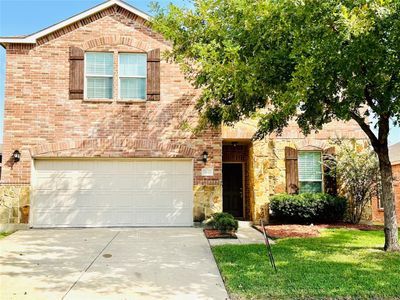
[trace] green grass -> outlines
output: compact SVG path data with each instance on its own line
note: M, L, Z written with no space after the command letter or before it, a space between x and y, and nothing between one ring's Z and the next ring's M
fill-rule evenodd
M359 299L400 299L400 253L386 253L381 250L384 241L383 232L379 231L363 231L343 229L326 229L319 238L291 238L278 240L272 248L278 270L278 274L274 272L270 266L264 245L226 245L213 247L213 251L228 291L234 299Z
M7 236L11 234L12 233L0 232L0 239L2 239Z

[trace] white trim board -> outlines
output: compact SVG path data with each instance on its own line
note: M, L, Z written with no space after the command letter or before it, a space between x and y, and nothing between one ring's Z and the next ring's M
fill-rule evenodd
M27 36L17 37L0 37L0 45L12 43L35 44L38 39L62 28L79 21L90 16L108 8L114 5L117 5L148 21L152 18L149 15L126 3L120 0L109 0L105 2L65 20L46 28L42 30Z

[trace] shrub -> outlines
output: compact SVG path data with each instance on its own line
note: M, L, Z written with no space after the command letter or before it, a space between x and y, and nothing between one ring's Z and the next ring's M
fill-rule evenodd
M304 194L293 195L283 194L272 196L270 203L270 208L272 212L272 217L278 221L290 223L309 223L313 222L320 223L330 223L344 220L342 219L346 210L347 200L344 198L321 193L302 193Z
M222 232L232 231L232 230L236 231L238 228L238 221L234 219L234 218L231 214L222 212L220 213L216 213L212 215L211 219L208 223L208 225L211 225L214 229L218 229Z
M359 145L353 141L340 140L336 140L335 144L339 146L337 155L333 159L329 160L327 165L330 169L330 173L338 178L338 188L349 198L348 207L348 219L351 223L358 224L362 218L365 208L374 196L380 197L380 180L378 159L372 148Z

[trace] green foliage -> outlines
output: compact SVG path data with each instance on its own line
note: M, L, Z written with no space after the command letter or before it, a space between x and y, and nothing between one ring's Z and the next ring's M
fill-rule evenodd
M379 165L377 157L373 150L368 146L358 144L354 141L349 141L337 140L335 143L339 146L337 154L334 159L326 160L333 176L337 176L339 190L346 195L349 200L348 207L348 221L356 224L360 222L363 213L366 206L372 199L372 197L380 197L379 188Z
M7 232L0 232L0 239L1 239L13 233Z
M265 245L231 245L217 246L212 248L215 257L228 291L233 299L358 299L397 299L400 294L399 275L400 257L399 253L385 253L380 249L384 239L383 231L360 231L352 229L330 229L322 231L322 237L312 238L293 238L277 240L272 249L278 269L277 274L272 269L265 251Z
M232 231L232 230L236 231L238 228L238 221L234 219L232 215L228 213L220 212L221 213L217 213L213 214L211 220L207 223L215 229L217 229L223 232Z
M343 218L346 208L347 200L342 197L338 197L322 193L301 193L303 194L294 195L282 194L271 197L270 208L272 211L272 217L278 221L290 223L330 223L343 220Z
M279 131L294 117L304 132L308 133L335 119L348 120L353 118L367 130L365 118L372 114L384 122L390 118L397 123L400 119L400 104L399 100L400 86L400 2L396 0L369 1L365 0L330 0L322 1L312 0L300 1L284 0L280 1L226 0L194 0L192 8L180 8L171 4L166 11L155 5L154 28L162 33L173 45L173 49L165 54L167 58L180 64L187 78L197 87L203 89L198 107L203 116L213 124L225 123L230 124L250 115L269 104L268 109L262 112L257 135L258 139L275 130Z
M368 137L380 161L382 200L385 211L386 249L399 251L398 236L394 205L392 172L387 149L391 121L397 126L400 122L400 0L255 0L193 0L192 8L180 8L171 4L166 10L154 5L155 16L153 23L154 29L162 33L164 37L172 43L172 50L163 54L166 58L179 64L187 79L202 92L197 105L202 119L199 123L203 128L208 124L219 125L223 122L228 125L255 115L259 118L258 129L254 138L261 139L274 131L278 133L294 119L305 134L322 129L324 124L338 120L346 121L355 120ZM370 126L374 124L378 129L376 135Z

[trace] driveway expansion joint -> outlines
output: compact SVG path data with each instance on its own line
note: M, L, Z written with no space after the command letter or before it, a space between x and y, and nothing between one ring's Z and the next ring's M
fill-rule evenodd
M102 249L98 254L85 269L79 276L77 279L71 286L61 299L65 299L65 298L71 290L72 290L82 277L90 268L98 258L111 243L119 234L120 232L119 230L111 239Z

